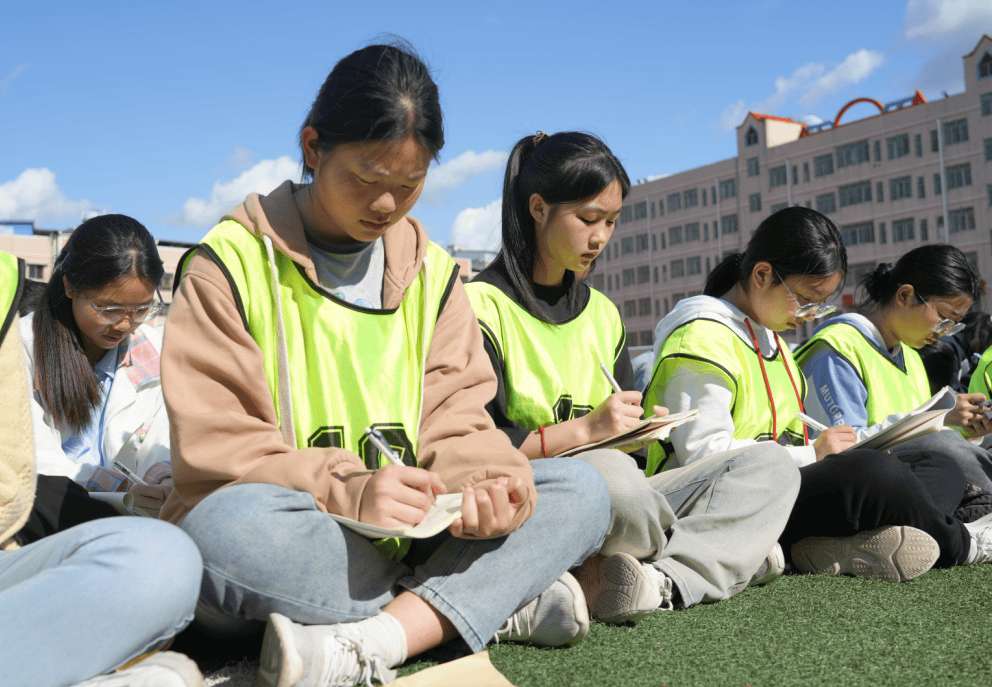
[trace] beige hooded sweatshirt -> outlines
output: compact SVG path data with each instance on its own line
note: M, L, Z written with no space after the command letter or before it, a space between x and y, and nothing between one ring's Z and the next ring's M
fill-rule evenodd
M230 285L219 266L200 252L190 260L169 311L161 362L164 397L170 420L175 489L161 512L161 517L177 524L200 501L217 489L236 484L270 483L312 494L319 509L357 520L362 497L371 477L359 456L342 448L290 448L283 440L263 369L263 353L245 328ZM537 497L528 460L493 423L484 406L495 396L497 381L484 349L479 326L461 283L457 279L435 325L424 376L424 399L418 434L420 466L438 474L451 493L463 486L489 487L498 477L521 477L526 493L509 528L515 531L532 513ZM253 194L224 219L234 219L257 235L269 235L276 250L292 258L315 284L318 279L292 192L298 188L288 180L266 197ZM430 240L418 221L406 216L386 231L384 241L383 309L397 308L420 269Z

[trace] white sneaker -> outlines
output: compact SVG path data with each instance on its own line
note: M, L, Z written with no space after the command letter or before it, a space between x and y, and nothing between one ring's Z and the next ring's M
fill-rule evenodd
M627 553L618 553L607 557L599 555L591 556L573 572L584 592L591 617L605 623L621 623L632 620L658 609L663 604L662 582L658 575L651 574L650 566L643 564Z
M157 652L130 667L110 674L99 676L78 684L74 687L203 687L204 679L196 663L185 655L175 652Z
M972 545L968 560L966 564L970 565L983 564L992 561L992 514L988 514L970 523L965 523L965 527L968 529L972 536Z
M495 642L503 641L526 642L534 645L551 647L576 644L587 635L590 623L589 613L582 589L571 574L565 573L538 597L516 611L498 631L494 637Z
M784 572L785 566L784 553L779 543L775 542L773 546L749 582L749 586L756 586L766 584L781 576Z
M889 581L907 581L920 576L931 568L939 556L939 545L930 535L918 529L907 526L889 526L866 531L847 537L811 537L800 540L792 546L792 560L795 567L802 572L838 575L846 574Z
M368 655L358 632L351 631L347 623L321 627L321 633L307 633L307 626L297 624L280 614L271 613L262 643L257 683L258 687L354 687L361 684L371 687L373 678L384 684L396 679L396 671L388 668L382 658L376 655Z

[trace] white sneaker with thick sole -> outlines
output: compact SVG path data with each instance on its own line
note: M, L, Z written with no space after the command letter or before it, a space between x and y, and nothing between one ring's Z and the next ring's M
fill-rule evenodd
M970 523L965 523L965 527L968 529L972 536L972 546L968 560L965 564L971 565L982 564L992 562L992 514L988 514Z
M907 581L920 576L931 568L939 556L939 546L931 536L921 530L907 526L889 526L866 531L847 537L808 537L792 545L792 563L801 572L837 575L846 574L888 581Z
M653 575L646 565L627 553L617 553L607 557L598 555L589 557L573 574L579 582L585 594L591 617L605 623L621 623L635 619L658 609L662 604L663 598L658 575Z
M78 684L74 687L203 687L204 679L196 663L185 655L175 652L158 652L151 655L132 666L114 673L99 676Z
M493 639L497 642L503 641L524 642L539 646L551 647L576 644L584 638L589 630L590 620L585 596L579 584L571 574L565 573L538 597L516 611L496 633Z
M779 543L775 542L773 546L749 582L749 586L757 586L766 584L783 575L785 567L784 553Z
M395 679L396 671L388 668L381 657L367 654L359 633L349 630L348 623L322 627L322 633L307 633L307 626L295 623L281 614L271 613L262 643L257 683L258 687L354 687L361 685L373 686L372 679L384 684ZM331 627L335 628L333 632L326 631Z

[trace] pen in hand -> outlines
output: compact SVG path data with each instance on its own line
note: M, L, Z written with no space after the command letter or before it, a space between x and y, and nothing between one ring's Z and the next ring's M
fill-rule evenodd
M822 432L828 429L828 427L820 423L811 417L801 412L797 412L798 418L805 424L811 428L819 432Z
M601 363L600 368L609 383L613 389L615 393L621 393L622 390L613 376L610 372L605 364Z
M114 467L133 483L141 485L148 485L145 481L139 477L132 471L118 461L113 462Z
M365 433L371 442L378 450L383 455L394 465L403 466L404 464L392 449L385 438L379 430L367 426ZM426 491L428 497L433 504L435 498L432 487L428 484Z

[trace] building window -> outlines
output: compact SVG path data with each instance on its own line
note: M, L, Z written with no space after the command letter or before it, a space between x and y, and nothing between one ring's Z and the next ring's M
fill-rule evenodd
M892 239L893 243L915 240L914 220L911 218L892 222Z
M984 139L983 144L984 144L985 160L987 162L992 161L992 138Z
M881 152L881 142L877 139L874 143L874 158L875 162L880 162L882 157Z
M684 237L686 242L695 241L699 241L700 237L699 226L700 226L698 222L694 222L685 224L685 235Z
M909 155L909 134L903 134L898 136L890 137L886 139L887 152L889 161Z
M772 204L770 214L774 214L787 207L789 203L785 202L784 203Z
M992 92L981 94L981 112L982 116L988 116L992 115Z
M972 207L968 207L950 211L948 214L950 227L949 232L952 234L975 229L975 222L974 211Z
M827 154L814 157L814 177L820 177L833 174L834 170L833 155L828 153Z
M603 291L604 287L604 275L600 273L592 275L591 279L593 288L597 289L599 291Z
M883 244L887 243L886 228L884 222L879 222L879 243Z
M783 186L787 184L787 170L785 165L780 166L769 169L769 178L770 188L775 188L779 186Z
M747 177L753 177L758 176L760 172L759 169L759 158L754 157L748 159L746 163L747 169Z
M668 275L667 274L667 265L662 265L662 280L663 282L667 282Z
M736 178L729 179L719 182L720 192L720 199L726 199L733 198L737 196Z
M642 298L638 300L638 316L651 316L651 298ZM650 339L651 333L649 332L642 332L642 341L643 339L643 334L647 333Z
M707 206L707 193L705 189L702 189L701 193L702 203L703 207Z
M697 256L695 257L691 257L686 259L686 269L688 276L697 275L701 273L701 258Z
M917 196L920 200L925 198L925 182L924 177L918 177L917 182Z
M653 220L654 219L656 215L656 210L655 206L656 206L655 202L652 201L650 204L650 216Z
M990 207L992 207L992 184L988 184L987 187L987 192L989 204Z
M941 177L940 173L935 173L933 177L934 181L934 195L942 195L942 190Z
M711 268L711 259L708 255L706 258L706 271L707 275L710 272Z
M872 222L863 222L854 224L844 225L840 228L843 242L845 246L872 243L874 242L874 226Z
M637 284L647 283L650 279L650 267L646 265L642 265L637 268Z
M618 258L619 243L614 243L613 246L614 250L613 251L613 258L616 259Z
M28 269L27 277L31 279L43 281L45 280L45 265L29 264ZM171 286L171 275L165 275L170 277L170 280L168 284L162 285L167 288ZM165 281L165 277L163 277L163 282Z
M664 232L662 232L658 235L660 236L662 250L666 250L666 237Z
M716 188L714 185L712 188L711 186L711 203L715 205L717 203Z
M969 141L967 119L963 118L952 122L945 123L943 132L944 134L944 142L945 146Z
M684 202L684 207L688 208L698 206L698 193L697 189L688 189L683 192Z
M640 342L641 346L649 346L653 345L653 332L650 330L640 331ZM650 303L650 299L648 299L648 308L645 314L651 316Z
M623 276L623 286L630 286L634 284L635 276L635 272L634 268L628 268L623 270L622 274Z
M665 205L664 201L659 199L657 203L658 215L659 217L663 217L665 213Z
M822 214L826 215L835 212L837 208L836 201L836 196L833 192L825 194L819 195L815 198L816 206L816 210Z
M703 238L704 242L709 240L709 225L708 223L704 223L703 228Z
M656 285L659 281L658 272L658 267L654 265L653 272L653 280Z
M750 147L758 144L759 141L757 132L752 125L747 131L745 137L745 147Z
M926 218L920 220L920 241L928 241L928 222Z
M922 138L921 134L915 134L914 139L914 145L915 153L917 157L922 157L923 153L922 144Z
M837 163L837 167L841 168L867 162L869 159L869 148L867 139L841 146L836 149Z
M804 161L803 166L803 175L805 184L810 182L810 176L809 163Z
M634 221L648 218L647 217L647 202L645 201L634 204Z
M895 201L912 197L912 180L911 175L890 180L890 200Z
M883 190L883 182L880 181L876 183L876 202L882 203L884 199Z
M978 64L978 79L984 79L992 76L992 54L986 52Z
M623 206L621 211L620 220L620 224L626 223L632 221L632 210L630 206Z
M651 234L651 242L652 248L651 247L652 252L657 251L657 234Z
M683 238L682 225L678 226L669 228L669 242L672 246L683 243Z
M636 300L626 300L624 303L624 316L628 318L636 317Z
M684 264L684 260L679 259L671 261L670 266L670 273L673 278L682 277L684 276L685 269Z
M970 162L946 168L947 182L947 189L952 190L966 186L972 185Z
M634 252L634 241L633 237L623 237L621 240L621 250L623 255L630 254Z
M668 212L672 212L677 211L681 209L681 195L677 193L667 195Z
M930 130L931 144L931 152L939 152L939 139L937 130Z
M792 166L792 182L793 186L798 185L799 181L798 176L798 166Z
M761 194L759 193L749 194L749 208L750 212L761 212Z
M869 181L843 186L838 189L839 203L841 208L871 201L871 186Z
M724 216L721 219L721 230L724 235L731 233L738 233L738 217L736 213Z
M635 236L636 245L636 252L648 251L648 233L642 233Z

